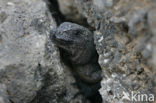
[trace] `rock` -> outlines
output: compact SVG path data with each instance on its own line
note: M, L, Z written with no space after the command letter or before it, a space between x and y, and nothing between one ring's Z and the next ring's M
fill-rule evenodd
M130 93L134 92L151 94L154 95L153 90L154 92L154 87L153 83L155 67L151 64L155 64L155 58L151 60L151 59L155 54L153 47L154 47L152 38L155 37L155 28L154 24L155 18L154 20L155 11L152 7L154 0L143 0L145 1L140 0L136 1L132 0L96 0L74 0L73 6L78 10L80 14L84 16L87 20L88 24L96 29L94 32L94 39L97 51L99 55L99 63L103 69L105 77L101 83L101 87L100 92L104 102L115 103L128 103L122 100L123 92ZM113 98L118 93L117 99ZM111 90L107 91L106 87ZM115 90L118 86L119 90Z
M0 84L0 103L11 103L11 101L9 99L7 91L6 86L5 84Z
M153 60L152 61L153 61L153 64L155 65L156 62L156 54L155 54L155 49L156 49L155 43L156 44L156 41L155 41L156 40L156 29L155 28L156 28L156 20L155 19L156 18L156 14L155 13L156 13L156 6L154 4L153 7L151 8L150 11L148 12L148 23L150 27L150 29L152 32L153 34L152 44L153 44L154 48L153 48ZM154 3L155 4L155 3Z
M12 1L6 0L0 0L0 66L0 103L46 103L44 102L53 103L64 103L67 101L73 101L80 100L76 98L72 100L72 98L79 90L75 87L70 84L76 81L72 76L72 74L68 73L69 68L63 65L60 59L59 52L57 48L52 43L49 38L49 31L56 28L56 23L52 17L48 9L47 8L46 3L41 0L32 0L34 1L26 0L16 0ZM78 98L82 98L81 96Z
M155 94L156 92L156 78L155 80L156 76L156 52L155 54L156 50L156 28L155 30L156 26L156 18L155 20L156 14L156 6L155 5L156 3L154 3L152 7L148 13L148 23L150 27L150 29L153 34L152 43L152 47L151 45L153 52L152 50L152 55L151 62L153 66L153 71L154 77L153 80L154 78L153 82L154 80L155 90Z
M45 62L46 58L45 59L46 41L46 31L49 29L45 27L49 27L56 28L55 23L51 17L44 2L40 0L35 1L37 0L32 1L26 0L20 1L22 0L16 0L11 2L8 0L0 0L0 15L4 15L0 18L1 23L0 24L0 36L1 40L0 45L0 79L0 83L5 84L7 93L6 94L9 98L10 101L16 103L27 103L31 101L36 95L37 91L44 85L43 80L43 76L47 71L51 69L55 72L56 72L51 66L55 67L50 62ZM55 77L59 79L59 76ZM61 70L60 73L58 74L61 74Z
M155 11L155 0L78 0L59 0L59 3L61 11L66 17L68 21L72 21L84 25L86 24L88 28L94 28L94 40L99 57L98 61L103 71L104 76L101 82L101 88L99 91L103 100L103 103L107 102L110 103L132 103L125 95L130 95L134 92L139 94L154 95L154 90L156 90L156 83L155 76L156 72L155 65L156 58L155 53L156 48L155 43ZM54 19L51 15L49 11L55 11L47 9L46 3L41 0L12 0L14 1L6 0L0 0L0 73L0 103L67 103L83 103L83 96L81 95L75 98L73 97L80 91L74 84L75 80L69 68L61 61L59 51L49 39L49 31L56 28L56 23ZM87 23L82 21L87 19ZM52 7L56 10L59 9Z
M67 22L68 21L73 22L78 24L83 25L87 27L88 27L88 25L86 21L86 17L85 19L84 16L79 13L78 14L78 10L74 1L75 0L58 0L59 8L61 12L64 16Z
M60 25L65 19L61 12L60 13L58 2L57 0L43 0L46 2L48 9L49 7L49 11L50 11L52 16L56 22L57 25Z
M78 12L76 8L74 8L73 3L74 5L74 0L58 0L60 10L63 15L66 15L66 18L70 19L76 19L80 18L80 14ZM73 17L74 17L75 18L73 18Z

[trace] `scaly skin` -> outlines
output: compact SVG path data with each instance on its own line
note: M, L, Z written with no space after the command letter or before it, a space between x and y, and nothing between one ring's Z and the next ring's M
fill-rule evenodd
M72 66L72 71L77 81L77 85L85 95L87 97L94 95L95 91L97 92L100 87L100 82L102 78L101 73L101 69L97 61L98 61L98 55L96 51L94 43L93 34L86 28L79 25L73 23L65 22L66 23L62 23L55 31L51 31L50 36L50 38L55 45L63 51L61 52L64 60L67 61L69 61Z
M94 44L93 35L88 29L79 25L72 23L66 22L62 24L61 24L56 31L52 31L51 34L51 38L52 40L56 45L57 46L65 51L68 55L67 57L65 56L64 58L68 59L71 63L74 69L73 71L76 71L80 78L84 81L88 83L95 83L100 81L101 79L101 69L98 63L97 64L98 57Z

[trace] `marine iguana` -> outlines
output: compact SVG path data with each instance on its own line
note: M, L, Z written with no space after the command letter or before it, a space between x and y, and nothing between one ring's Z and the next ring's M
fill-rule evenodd
M93 34L91 31L84 27L77 24L72 23L68 22L63 22L54 32L54 30L50 32L50 38L52 41L62 52L59 52L62 54L63 58L65 61L69 61L72 67L72 71L77 81L78 86L84 94L88 96L90 95L94 95L95 91L99 91L98 90L100 87L100 82L102 78L101 73L101 69L97 61L98 61L98 56L94 43ZM87 91L87 95L86 93Z

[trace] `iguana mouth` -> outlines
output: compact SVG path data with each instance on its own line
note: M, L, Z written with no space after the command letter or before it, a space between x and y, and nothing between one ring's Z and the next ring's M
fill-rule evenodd
M66 37L53 35L52 37L52 41L53 40L55 44L64 46L68 46L73 45L82 47L80 46L82 46L81 43L77 42L79 41L74 41L72 38L68 38Z
M59 43L63 43L64 45L67 44L72 44L74 42L72 41L67 40L69 41L67 41L63 39L57 39L56 37L55 41Z
M53 34L52 40L54 44L58 46L58 47L68 51L68 48L70 48L70 45L73 44L73 41L67 41L63 39L59 38L58 38L54 35Z

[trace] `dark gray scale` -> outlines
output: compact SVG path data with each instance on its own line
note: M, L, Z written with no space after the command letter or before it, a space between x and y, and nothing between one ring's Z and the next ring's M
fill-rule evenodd
M101 69L97 61L98 61L98 55L95 48L93 36L92 32L90 31L86 28L76 24L67 22L63 22L55 31L51 31L50 38L55 45L63 51L62 54L64 61L69 61L71 65L73 74L75 77L77 81L78 86L86 96L93 95L95 95L91 93L96 93L93 91L97 91L100 87L100 82L102 78L101 75ZM90 91L92 92L88 92L88 94L85 92Z

